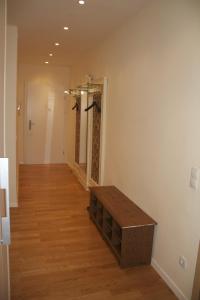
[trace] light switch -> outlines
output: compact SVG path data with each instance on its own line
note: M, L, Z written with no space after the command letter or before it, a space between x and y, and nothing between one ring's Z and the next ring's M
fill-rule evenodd
M199 182L200 170L199 168L194 168L194 166L191 170L190 183L190 187L196 190L198 189Z

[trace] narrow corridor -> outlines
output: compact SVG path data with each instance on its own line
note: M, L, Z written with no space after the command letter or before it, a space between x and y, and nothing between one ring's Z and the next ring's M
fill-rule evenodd
M96 228L90 220L86 208L88 204L89 195L82 187L66 165L43 165L27 166L20 166L19 208L11 208L11 225L12 243L10 248L11 282L12 300L113 300L171 300L176 299L154 270L148 266L137 267L128 269L121 269L112 253L99 234Z

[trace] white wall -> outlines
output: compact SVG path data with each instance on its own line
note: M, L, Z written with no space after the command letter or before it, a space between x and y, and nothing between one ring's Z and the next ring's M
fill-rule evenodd
M17 185L16 176L17 178L16 171L16 101L17 95L16 97L17 83L17 28L14 26L7 26L7 39L6 62L6 91L5 114L5 156L9 158L9 169L10 177L9 181L10 195L10 206L17 206Z
M25 106L26 99L26 95L25 90L28 83L34 83L34 82L43 84L48 85L55 91L55 95L54 118L56 122L54 122L52 130L52 139L49 145L52 148L47 151L52 154L48 157L48 161L44 160L43 163L54 163L67 162L67 149L66 151L68 137L67 135L66 120L68 108L68 97L64 95L64 90L68 88L69 82L69 76L70 72L69 68L59 67L55 67L50 65L46 66L24 65L19 65L18 80L18 104L21 105L21 111L18 115L18 141L19 162L22 163L26 162L26 156L24 152L25 147L24 138L25 119L26 105ZM61 154L60 153L61 150L65 152L64 157L60 158ZM40 140L41 136L38 136L38 141L43 144L44 140ZM62 143L63 149L58 149ZM33 158L33 162L38 159ZM63 121L64 123L64 133L63 130ZM46 130L41 129L41 132Z
M73 70L72 87L80 83L86 74L92 74L98 78L104 76L108 77L107 131L106 142L105 183L115 185L133 200L158 222L155 237L153 256L153 264L158 269L181 299L190 299L192 288L198 245L200 237L200 188L196 192L189 187L189 182L191 167L200 167L200 29L199 7L192 7L195 1L179 0L154 0L148 2L145 8L130 20L107 40L85 56ZM178 263L179 255L184 255L188 262L187 270L181 269ZM74 139L69 156L72 161L74 157ZM69 120L74 123L74 117L71 113ZM75 134L71 124L71 137Z
M5 157L5 103L6 97L5 99L6 92L5 88L6 72L6 41L7 19L7 0L0 0L0 157ZM0 299L6 299L4 300L10 299L10 289L9 266L9 257L8 246L0 245ZM1 172L3 169L1 164L1 166ZM4 178L6 174L3 174ZM2 165L2 159L1 162ZM2 177L1 180L2 182Z
M5 64L6 50L5 52L6 46L6 1L2 0L0 0L0 40L1 44L0 51L0 97L0 156L4 157L4 109L5 91L5 87L4 89L5 83Z

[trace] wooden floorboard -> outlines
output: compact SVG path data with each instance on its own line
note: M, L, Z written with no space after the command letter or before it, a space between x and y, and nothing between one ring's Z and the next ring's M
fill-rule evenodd
M86 208L88 204L89 195L78 182L67 166L61 165L41 166L43 165L29 166L22 165L20 169L19 202L19 208L11 208L11 233L12 243L10 249L11 281L11 290L12 300L115 300L175 300L176 298L155 271L149 266L145 266L126 269L121 269L112 253L99 234L96 228L89 218Z

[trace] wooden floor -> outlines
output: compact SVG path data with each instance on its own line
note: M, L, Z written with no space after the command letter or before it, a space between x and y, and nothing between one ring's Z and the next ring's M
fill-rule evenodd
M10 250L11 276L11 286L12 300L120 300L171 300L176 299L154 270L149 266L144 266L121 270L112 253L100 236L94 225L90 220L86 208L88 201L88 193L84 191L71 172L69 168L63 165L55 165L53 166L22 166L20 170L19 208L12 208L11 213L11 222L12 244Z

